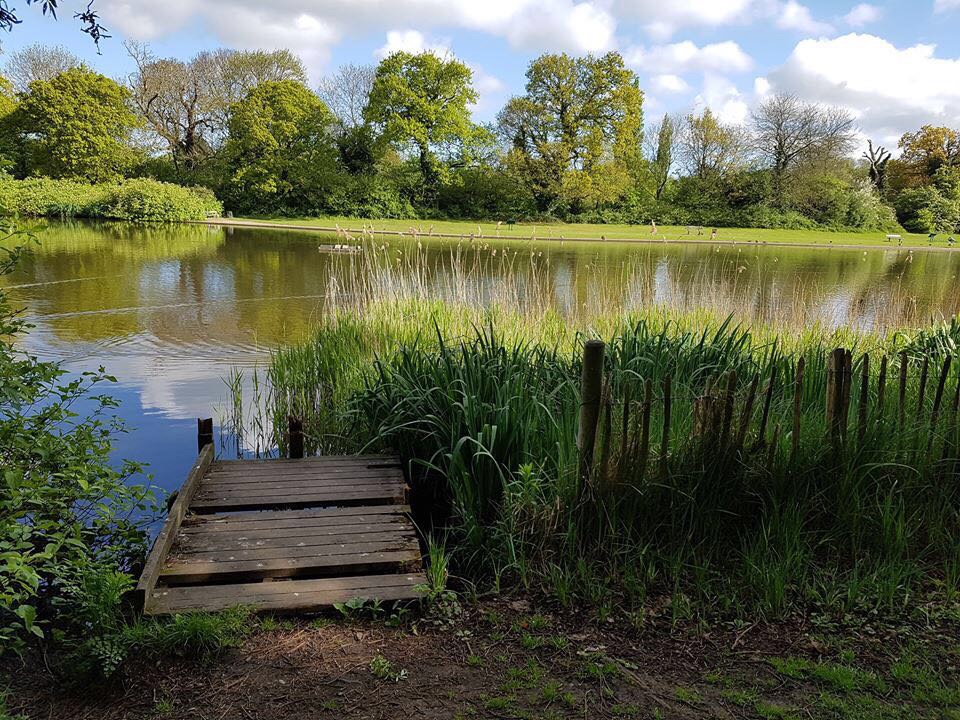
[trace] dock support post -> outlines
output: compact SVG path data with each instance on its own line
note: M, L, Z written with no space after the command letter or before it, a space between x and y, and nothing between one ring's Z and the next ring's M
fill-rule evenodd
M292 459L300 459L304 457L304 440L302 428L302 420L293 416L288 416L288 445L289 457Z
M198 418L198 433L197 437L198 443L198 453L202 452L205 445L209 444L213 444L213 418L202 419Z
M592 467L601 403L603 368L605 345L601 340L588 340L584 346L581 379L581 400L577 444L580 455L580 476L585 480L589 478Z

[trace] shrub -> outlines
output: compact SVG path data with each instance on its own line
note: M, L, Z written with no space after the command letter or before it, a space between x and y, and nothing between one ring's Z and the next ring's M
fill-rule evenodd
M152 490L130 482L143 468L131 462L116 463L110 456L113 434L123 429L118 420L110 415L117 403L100 389L114 380L101 369L72 377L56 363L42 362L19 351L13 343L28 327L9 306L6 295L0 290L0 532L0 653L11 647L18 649L29 635L44 637L51 628L73 636L98 633L117 626L120 596L133 584L127 572L146 551L145 527L154 511ZM0 275L10 272L22 251L4 249L0 265ZM7 231L0 239L16 242L17 237Z
M61 218L73 217L152 222L195 220L203 219L208 212L219 213L222 207L210 190L203 188L189 188L147 179L133 179L114 184L91 185L72 181L46 178L29 178L22 181L0 176L0 215Z
M203 188L189 188L173 184L146 179L132 179L107 189L102 200L95 211L95 215L100 218L144 222L182 221L203 219L208 212L220 214L221 206L210 190Z

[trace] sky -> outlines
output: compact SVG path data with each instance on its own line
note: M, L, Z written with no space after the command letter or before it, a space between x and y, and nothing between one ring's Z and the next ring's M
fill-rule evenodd
M342 63L374 63L393 50L450 52L472 68L479 99L473 110L478 121L492 120L509 96L522 93L527 64L542 52L595 53L618 50L640 78L647 122L663 114L710 108L727 122L747 120L751 108L770 92L790 92L808 100L845 106L856 116L863 137L893 147L901 134L927 123L960 127L960 0L877 0L871 3L837 0L448 0L95 0L95 6L112 37L102 42L100 55L70 16L80 0L62 0L59 22L40 17L38 7L17 3L23 23L0 38L5 53L36 42L65 45L97 70L121 80L132 68L121 43L125 39L149 42L156 55L188 58L200 50L222 46L243 49L288 48L303 57L313 82Z

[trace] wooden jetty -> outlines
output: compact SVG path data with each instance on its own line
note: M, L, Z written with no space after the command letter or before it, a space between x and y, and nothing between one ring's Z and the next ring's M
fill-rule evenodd
M310 612L359 597L386 601L417 598L417 586L427 582L421 571L421 550L405 501L407 488L399 458L390 455L334 456L269 460L218 461L214 459L212 420L200 421L199 456L171 505L167 518L149 554L137 588L145 614L156 615L196 610L218 610L242 604L263 611ZM292 454L303 455L296 426L292 424Z

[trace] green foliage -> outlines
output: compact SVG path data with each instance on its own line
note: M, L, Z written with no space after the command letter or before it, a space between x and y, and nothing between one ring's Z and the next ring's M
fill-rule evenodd
M960 225L960 202L943 194L938 188L931 185L904 190L896 200L896 210L899 221L908 231L924 233L957 232Z
M44 178L30 178L20 181L0 174L0 216L54 217L58 218L75 217L124 220L138 222L167 222L202 219L209 213L219 215L222 209L212 192L204 188L189 188L147 179L132 179L113 184L92 185L73 181Z
M299 214L323 207L325 198L337 184L337 152L332 136L333 116L321 100L302 84L289 80L258 84L239 102L232 106L229 125L230 135L225 151L229 175L225 192L229 203L237 210L262 214L283 213Z
M115 380L101 369L71 376L56 363L42 362L17 350L13 341L28 328L10 306L6 294L0 291L0 564L0 652L21 646L26 636L44 637L52 627L69 634L96 633L114 626L119 612L119 599L131 584L125 573L145 553L146 537L144 527L154 506L150 488L130 482L142 472L142 467L126 461L117 466L110 458L113 435L124 429L111 413L117 403L101 389ZM8 274L20 255L17 250L3 249L0 274Z
M111 79L80 66L68 70L47 81L33 81L16 112L18 127L24 142L29 144L30 154L28 171L33 174L97 183L119 179L134 162L134 154L128 142L129 134L139 122L127 105L129 92Z
M476 101L478 95L472 86L472 72L464 63L452 58L441 58L430 52L415 54L397 51L381 61L377 68L367 107L364 112L365 120L381 130L384 139L402 149L412 150L418 157L422 183L421 200L428 206L432 205L437 191L447 172L445 160L465 157L478 136L480 130L471 122L468 105Z
M609 341L606 374L613 418L598 442L598 464L587 481L578 472L576 443L582 337L557 328L550 316L523 318L438 304L416 308L403 304L326 323L311 343L277 353L270 373L281 418L296 404L312 435L347 451L390 450L409 460L412 495L420 526L449 538L438 548L435 568L480 582L543 588L565 603L578 596L595 605L641 602L651 593L667 593L676 619L704 610L777 616L811 604L841 615L855 610L896 611L954 559L960 494L946 478L955 476L958 428L943 406L937 432L930 433L931 387L921 404L917 368L909 370L904 407L924 409L897 421L893 380L888 380L885 404L879 405L874 367L862 437L852 408L848 440L838 456L824 440L825 355L836 339L814 334L789 340L789 347L724 322L697 331L649 316L595 324ZM743 440L731 448L694 421L706 401L719 408L729 371L737 372L731 427L745 427ZM949 327L934 334L892 338L878 345L890 356L930 352L936 363L956 344ZM639 407L635 404L626 444L620 420L627 398L642 399L646 380L653 388L648 450L638 456ZM751 421L741 426L750 380L757 375L759 392L776 369L766 433L758 433L760 398L753 404ZM792 450L795 365L803 357L806 367L800 402L801 442ZM673 378L669 451L663 450L662 382ZM953 399L959 379L954 369L946 390ZM853 387L860 387L860 365L854 368Z

